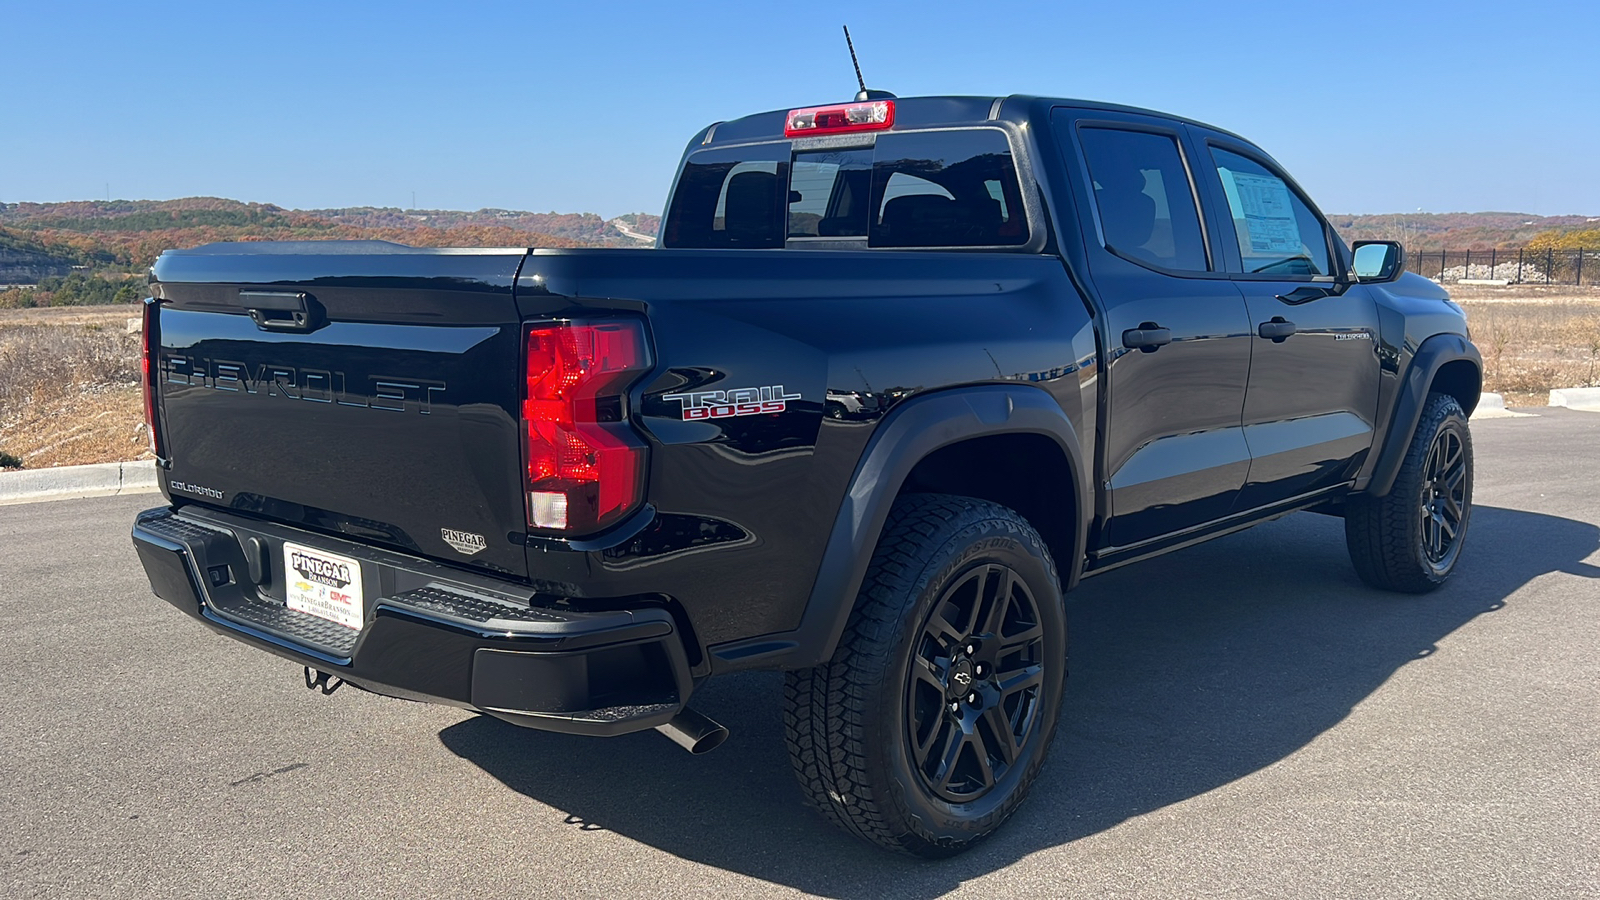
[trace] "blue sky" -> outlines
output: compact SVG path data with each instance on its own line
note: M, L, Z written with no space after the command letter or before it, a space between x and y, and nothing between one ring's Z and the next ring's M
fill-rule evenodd
M301 208L376 205L431 208L511 208L544 211L659 212L682 145L700 126L751 112L849 99L856 86L838 26L850 23L869 85L903 95L1028 93L1109 100L1181 113L1246 135L1281 160L1327 212L1516 210L1541 214L1600 213L1600 3L1437 2L1323 3L1146 0L1134 3L749 3L461 2L85 3L0 1L0 202L104 198L168 198L208 194Z

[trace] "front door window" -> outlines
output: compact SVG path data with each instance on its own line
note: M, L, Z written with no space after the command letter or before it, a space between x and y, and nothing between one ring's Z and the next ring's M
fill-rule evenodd
M1290 278L1333 274L1326 234L1319 219L1282 178L1249 158L1215 147L1212 152L1231 215L1245 273L1283 276Z

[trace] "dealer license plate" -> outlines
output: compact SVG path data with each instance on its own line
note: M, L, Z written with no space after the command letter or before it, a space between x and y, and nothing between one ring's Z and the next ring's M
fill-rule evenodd
M289 609L315 616L357 630L364 626L364 603L359 562L353 559L296 544L285 542L283 546L286 593L286 604Z

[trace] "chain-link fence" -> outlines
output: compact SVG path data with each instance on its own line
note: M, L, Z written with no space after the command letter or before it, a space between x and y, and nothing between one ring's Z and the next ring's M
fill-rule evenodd
M1600 285L1600 249L1527 249L1447 250L1408 252L1408 268L1414 272L1444 283L1478 280L1501 281L1511 284Z

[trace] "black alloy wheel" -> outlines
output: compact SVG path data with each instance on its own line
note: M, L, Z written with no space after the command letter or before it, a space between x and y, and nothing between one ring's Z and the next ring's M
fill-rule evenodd
M986 564L973 568L949 587L928 612L912 656L906 707L906 730L912 762L929 792L952 803L968 803L989 793L1026 751L1037 730L1043 671L1044 635L1034 597L1016 571L1004 565Z
M1465 449L1460 434L1452 430L1440 430L1434 438L1425 467L1420 521L1422 546L1429 562L1438 568L1448 569L1460 547L1459 537L1463 535L1467 505L1467 470Z

